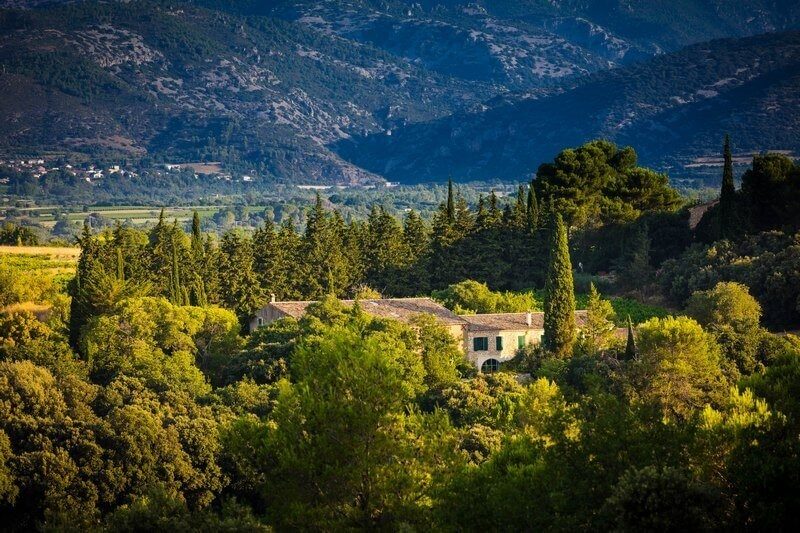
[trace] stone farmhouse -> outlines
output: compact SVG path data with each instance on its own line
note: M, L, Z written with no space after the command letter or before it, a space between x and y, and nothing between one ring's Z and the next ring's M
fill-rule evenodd
M493 372L499 368L500 363L512 359L517 350L525 345L539 343L542 337L544 316L542 312L458 315L429 298L398 298L394 299L367 299L358 301L365 312L379 318L388 318L408 323L419 314L430 314L449 331L462 347L468 360L483 372ZM282 318L291 317L297 319L301 318L312 301L273 301L254 314L250 322L251 331ZM586 324L586 311L576 311L576 321L579 328ZM342 300L344 306L353 306L354 300Z

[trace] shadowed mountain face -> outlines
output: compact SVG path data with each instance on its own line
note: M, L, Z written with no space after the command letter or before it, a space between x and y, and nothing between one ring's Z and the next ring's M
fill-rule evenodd
M440 179L450 173L476 177L514 177L525 174L563 147L599 134L636 145L648 160L667 165L718 144L718 127L727 127L750 148L793 148L781 142L794 113L794 33L712 43L681 51L683 46L717 37L747 35L796 27L800 10L795 2L725 2L447 1L341 0L61 2L10 0L0 12L0 81L0 151L9 154L43 152L105 158L150 158L154 161L222 160L231 168L252 171L263 179L296 182L362 183L387 178L403 182ZM744 116L758 127L746 134L740 126ZM733 106L734 116L721 111ZM762 130L772 124L768 138Z
M669 170L677 178L693 173L684 166L700 156L717 153L723 132L728 132L736 139L738 151L777 149L800 151L800 140L795 132L800 120L800 32L791 32L731 40L720 40L697 45L638 64L597 74L575 87L549 96L509 95L476 112L463 113L393 131L391 135L377 135L339 142L337 149L345 159L394 180L409 174L422 181L453 175L471 179L524 177L533 173L541 162L551 159L560 149L600 137L635 146L644 163Z

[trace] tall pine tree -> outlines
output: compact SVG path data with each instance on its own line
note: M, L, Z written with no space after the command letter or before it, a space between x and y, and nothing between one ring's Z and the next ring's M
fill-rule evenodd
M568 243L567 230L561 215L556 213L553 220L553 229L549 265L545 285L544 308L544 331L542 339L542 344L544 348L556 357L566 358L572 355L572 351L576 336L574 283Z

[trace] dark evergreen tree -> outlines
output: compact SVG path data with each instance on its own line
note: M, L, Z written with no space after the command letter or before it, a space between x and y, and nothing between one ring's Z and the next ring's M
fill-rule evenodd
M209 271L206 259L206 251L202 234L199 214L194 210L192 222L190 244L190 252L191 258L187 269L187 289L189 296L189 304L197 306L204 306L208 305L208 291L206 290L207 280L213 276Z
M571 356L576 336L574 284L566 227L560 214L555 214L552 225L552 236L549 265L545 285L544 308L544 331L542 339L542 346L556 357L565 358Z
M298 299L303 298L305 294L300 285L307 276L306 272L307 266L302 259L302 245L301 238L291 221L287 219L283 222L277 233L276 249L282 256L280 260L276 260L274 266L276 267L271 274L277 297L284 299Z
M749 231L760 232L775 229L784 229L795 230L800 228L800 167L783 154L770 153L754 156L751 170L747 170L742 177L742 199L746 209Z
M203 242L199 215L197 211L193 211L193 215L191 233L191 245L192 253L196 261L203 254Z
M625 360L629 361L634 359L636 355L636 347L635 343L634 330L632 322L630 315L627 318L627 341L624 356Z
M501 223L503 218L502 211L499 206L499 201L497 196L494 190L492 190L489 196L489 207L487 217L487 226L496 226Z
M526 209L526 221L529 232L533 232L537 230L539 226L539 217L540 219L539 207L533 183L532 181L528 191L528 195Z
M344 296L352 284L350 267L344 250L347 228L341 215L337 212L330 213L325 210L320 195L317 194L316 203L309 214L303 241L302 259L305 264L303 286L306 298L313 299L319 299L328 294L332 287L338 297Z
M117 278L121 281L125 281L125 264L122 249L117 247L116 252L117 263L116 274Z
M486 209L485 202L483 195L479 195L478 204L477 203L476 223L479 230L487 228L489 220L488 217L488 213Z
M453 223L455 219L455 210L454 191L452 177L448 181L448 186L446 206L446 212L447 220L451 223Z
M395 294L403 290L398 284L401 280L398 276L408 264L410 251L406 248L403 236L403 231L398 221L383 208L375 206L372 210L367 220L366 233L366 244L364 248L365 280L367 285L382 293Z
M330 226L327 232L328 252L326 261L333 285L328 284L328 294L335 294L338 298L347 295L358 280L354 276L360 271L349 262L349 256L346 252L347 234L348 228L340 212L334 211L330 219Z
M447 203L442 203L433 216L431 238L431 253L425 269L430 273L430 284L435 287L445 286L458 280L448 271L456 258L457 254L453 247L458 238L455 226L455 207L453 206L453 215L450 214L449 199Z
M286 291L283 285L283 276L287 269L284 252L278 245L278 234L273 223L270 219L266 219L263 226L254 231L253 240L254 267L260 286L266 295L274 295L282 300Z
M150 232L148 237L149 241L147 252L149 259L148 271L157 293L169 298L172 290L171 284L173 279L173 260L175 248L180 246L185 238L184 232L180 230L176 222L171 225L164 220L164 210L162 209L158 222Z
M718 213L719 213L719 238L730 239L734 237L739 229L736 218L737 202L734 182L732 162L732 156L729 136L726 134L724 142L723 152L724 162Z
M87 295L86 284L94 270L98 268L99 254L99 246L92 235L90 226L88 222L84 222L82 232L77 240L81 251L76 270L76 274L70 284L69 293L71 297L70 310L69 335L70 343L74 349L78 349L81 329L88 321L92 313L92 309Z
M428 292L430 275L427 267L430 256L430 237L428 228L417 212L411 209L405 217L403 229L403 238L405 246L408 251L408 265L404 274L404 295L420 295Z
M225 233L222 239L220 250L219 270L220 274L220 293L222 304L234 311L239 319L242 326L247 329L250 318L263 302L263 294L253 267L253 256L252 241L235 231Z
M177 247L173 247L172 252L172 266L170 274L169 293L169 299L173 304L181 306L189 304L188 292L182 283L181 278L179 256Z
M650 251L651 241L649 235L649 227L648 223L644 223L633 229L633 237L628 239L627 246L618 264L618 271L619 285L626 289L646 293L655 280L655 270L651 264Z
M123 277L132 280L139 282L143 282L149 278L149 262L146 251L147 237L140 231L117 223L112 232L112 238L109 243L114 255L118 252L122 255L123 261Z
M511 216L511 224L516 228L521 229L525 227L527 216L526 199L525 186L519 185Z

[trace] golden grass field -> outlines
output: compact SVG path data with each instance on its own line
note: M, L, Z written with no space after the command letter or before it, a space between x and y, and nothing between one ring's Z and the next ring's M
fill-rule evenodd
M77 261L80 254L80 248L76 247L58 247L36 246L0 246L0 255L19 255L42 256L50 260L69 261Z
M31 273L59 280L68 279L74 275L80 252L78 247L16 246L0 246L0 262L12 268L27 273Z

